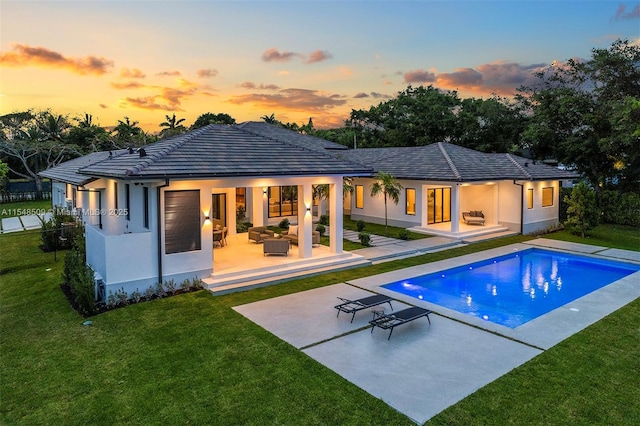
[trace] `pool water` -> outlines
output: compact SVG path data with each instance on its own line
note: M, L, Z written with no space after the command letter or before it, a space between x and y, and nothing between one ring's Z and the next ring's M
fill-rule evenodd
M534 248L515 253L422 276L387 284L382 287L511 328L515 328L589 293L640 270L640 266L626 263L604 260L540 249Z

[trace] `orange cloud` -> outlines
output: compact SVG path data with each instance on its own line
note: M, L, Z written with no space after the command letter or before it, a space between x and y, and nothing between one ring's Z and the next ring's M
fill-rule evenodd
M180 71L175 70L173 71L163 71L156 74L158 76L179 76L181 75Z
M150 96L148 97L137 97L139 98L126 97L123 101L121 107L125 107L131 106L136 107L142 109L152 110L173 111L184 111L181 109L175 107L171 105L166 105L156 102L157 96Z
M210 78L215 77L219 74L218 70L214 69L202 69L197 71L197 76L201 78Z
M449 88L458 88L471 89L476 88L482 85L483 75L479 72L470 68L459 68L451 73L444 73L438 74L436 81L437 81L438 86L443 86Z
M123 68L120 73L120 76L124 78L139 78L141 79L146 77L146 75L140 70L135 68L131 69L127 68Z
M298 89L284 89L276 94L253 94L234 96L228 100L230 103L240 105L250 103L255 104L268 109L279 108L285 108L299 111L320 112L346 104L346 100L339 95L328 95L316 90Z
M420 69L406 72L403 77L405 83L420 83L435 82L435 74L425 70Z
M110 68L114 67L114 62L103 57L89 56L78 58L66 57L60 53L41 47L36 47L20 44L14 44L11 51L0 54L0 65L16 67L36 66L63 69L82 75L101 75L108 72Z
M299 55L298 53L292 52L287 51L281 52L276 48L271 48L262 53L262 60L265 62L286 62L290 60L294 57Z
M132 81L130 82L126 82L122 83L114 82L110 83L111 86L116 89L131 89L142 88L146 86L141 83L133 81Z
M332 54L327 51L317 50L311 53L306 61L308 64L325 61L326 60L332 58Z
M253 90L278 90L279 88L280 87L274 84L258 84L251 82L247 81L242 83L239 86L246 89Z

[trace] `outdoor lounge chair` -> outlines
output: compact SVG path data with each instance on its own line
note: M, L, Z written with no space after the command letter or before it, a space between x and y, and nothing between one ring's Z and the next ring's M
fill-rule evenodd
M353 322L356 312L379 305L386 303L389 303L390 307L393 309L391 302L393 299L385 295L376 294L376 295L370 296L355 300L351 300L338 297L338 299L344 302L334 307L338 310L337 316L339 316L340 312L351 313L352 317L351 322Z
M371 333L376 326L385 329L389 329L391 330L388 337L389 340L393 331L394 327L404 324L424 316L426 316L430 324L430 319L428 315L433 311L418 307L411 307L389 314L378 314L369 322L372 326Z
M472 225L470 224L483 225L485 224L485 219L484 215L482 211L471 211L467 212L462 212L463 220L466 224Z

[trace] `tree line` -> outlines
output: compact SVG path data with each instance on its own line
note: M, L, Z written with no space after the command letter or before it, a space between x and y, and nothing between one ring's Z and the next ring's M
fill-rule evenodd
M409 86L395 97L364 110L352 110L343 127L332 129L316 129L311 118L306 124L282 123L272 114L260 117L265 122L339 143L354 148L400 146L416 146L445 141L484 152L509 152L525 156L535 161L553 161L573 168L580 172L595 190L611 187L624 192L631 191L640 192L640 47L625 40L617 40L605 49L592 49L590 59L582 61L571 59L562 63L555 63L536 75L535 84L520 87L512 99L495 95L488 98L460 98L456 91L441 90L431 86ZM201 114L189 128L185 126L183 118L166 115L157 134L145 133L136 122L125 116L109 131L94 123L90 114L72 119L46 111L25 111L0 116L0 158L7 166L12 175L38 181L37 173L66 159L89 152L140 146L210 124L233 124L237 121L226 113L209 113Z

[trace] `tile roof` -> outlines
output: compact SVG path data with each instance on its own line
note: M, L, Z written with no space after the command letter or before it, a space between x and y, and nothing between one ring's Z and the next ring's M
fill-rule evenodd
M137 152L131 154L127 151L79 169L79 173L90 176L121 178L176 178L297 175L340 174L344 175L370 173L372 168L361 164L339 159L329 154L323 149L309 147L317 142L318 138L311 139L285 129L267 129L275 126L211 125L143 147L146 156L142 156ZM325 141L327 145L332 143Z
M42 176L57 181L69 183L76 185L84 185L96 179L97 178L78 173L79 169L107 159L111 155L118 155L126 152L125 149L111 152L107 151L91 153L78 158L72 159L53 167L39 173Z
M511 179L524 180L571 179L579 177L576 173L562 170L542 163L536 163L531 160L511 154L499 153L484 153L445 142L441 142L424 146L414 147L366 148L346 151L337 153L337 157L357 162L373 167L375 171L383 171L389 173L397 178L408 179L442 181L477 181Z
M326 150L346 150L349 148L340 144L316 137L302 134L262 122L246 122L238 125L238 127L249 132L285 142L294 144L305 148L322 152Z

